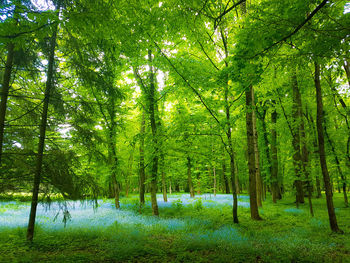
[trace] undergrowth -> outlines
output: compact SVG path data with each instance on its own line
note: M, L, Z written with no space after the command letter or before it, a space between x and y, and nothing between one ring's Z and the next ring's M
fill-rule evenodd
M172 195L168 204L160 202L159 208L160 218L155 218L152 214L149 201L141 207L136 197L122 198L122 209L117 211L112 207L113 200L103 200L96 211L87 213L89 206L71 208L72 222L67 222L67 228L61 227L62 222L54 223L48 213L46 220L37 223L35 239L32 243L25 242L26 226L0 225L0 262L350 262L350 209L343 207L341 195L335 195L336 212L340 227L346 232L342 235L332 234L329 228L326 208L324 199L313 199L315 214L315 218L309 215L307 203L296 209L291 199L285 199L276 204L269 201L264 202L260 212L264 220L260 221L251 221L249 208L242 205L239 209L240 224L232 224L232 206L226 202L219 203L202 197L189 200L180 195ZM0 218L9 212L14 213L22 211L29 204L15 203L5 203L0 206ZM241 202L250 201L242 197Z

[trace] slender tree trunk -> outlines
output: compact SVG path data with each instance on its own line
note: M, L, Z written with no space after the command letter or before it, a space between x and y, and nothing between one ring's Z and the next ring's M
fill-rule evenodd
M227 178L226 171L226 166L225 159L223 159L222 164L222 172L224 184L224 191L226 194L230 194L230 190L228 176Z
M189 189L190 193L190 197L193 198L195 195L193 186L191 170L191 159L188 155L187 160L187 173Z
M330 146L331 146L331 149L334 156L337 167L338 172L341 178L342 190L343 190L344 200L345 207L347 207L349 206L348 201L348 199L346 191L347 186L346 185L346 178L341 168L341 165L333 143L327 131L327 127L326 122L324 122L325 126L324 128L325 134ZM340 187L339 189L339 194L340 192Z
M15 46L13 42L9 42L7 45L7 55L4 72L2 83L0 107L0 168L1 170L2 162L3 145L4 141L4 134L5 122L7 106L8 96L10 88L11 77L13 66L14 54L14 50ZM15 2L15 6L14 15L16 26L18 23L18 21L17 16L18 18L17 10L18 2Z
M163 198L164 202L167 202L167 191L166 182L165 169L164 156L162 153L161 158L161 174L162 186L162 190Z
M39 190L41 178L42 165L43 161L43 154L45 146L45 140L47 120L48 110L50 97L53 86L54 71L54 67L56 40L57 35L58 25L56 25L52 36L50 40L50 47L48 63L47 78L42 112L41 117L40 131L38 149L34 179L32 194L32 199L29 220L27 231L27 240L32 241L34 236L35 221L36 217L36 213L38 201Z
M255 99L254 90L252 87L252 104L253 108L252 113L252 119L254 138L254 148L255 156L256 176L256 185L257 191L256 189L257 195L257 203L259 207L263 207L262 206L263 186L261 174L260 163L260 156L258 146L258 136L256 120L256 114Z
M229 148L230 164L231 184L232 184L233 204L233 222L235 223L239 223L238 216L238 201L236 189L236 176L235 171L234 152L232 142L232 133L230 113L230 109L228 101L228 88L226 85L225 92L225 103L226 117L227 125L228 125L226 134L227 136L228 144Z
M275 106L271 115L271 121L272 125L271 132L271 185L272 199L275 204L277 199L279 199L280 193L280 188L278 182L278 161L277 140L277 134L276 130L277 118L277 112Z
M309 125L312 131L313 135L313 142L314 154L315 152L318 156L318 151L317 136L317 132L314 123L314 121L311 114L307 113L307 116L309 116L308 121L309 121ZM322 197L321 188L321 184L320 180L319 173L320 172L316 171L315 180L316 178L316 188L317 194L316 198L320 198Z
M269 149L269 143L267 135L266 120L266 110L265 108L261 117L262 126L263 132L263 136L264 148L267 164L268 167L265 170L266 176L265 174L265 179L266 177L271 179L271 175L272 163L271 157ZM267 188L266 180L264 180L263 189L263 194L264 200L266 200L266 196ZM274 190L271 190L271 194L272 192ZM265 166L267 165L262 165Z
M350 64L348 60L345 60L343 66L344 66L344 70L345 70L348 81L349 86L350 88Z
M230 113L230 107L228 99L229 92L228 81L228 75L226 75L225 88L225 105L226 119L227 131L226 133L228 145L228 153L230 157L230 166L231 180L233 200L233 222L235 223L239 223L238 216L238 202L237 193L236 176L235 172L234 151L232 141L232 127ZM225 51L225 59L227 59L229 55L228 50L227 42L227 38L224 33L223 31L220 31L223 44ZM225 60L225 65L227 69L228 66L228 62L229 61Z
M111 177L113 185L114 190L115 204L116 209L120 209L119 197L120 199L120 190L119 183L116 177L117 177L117 173L118 159L116 153L116 139L115 128L114 124L111 124L110 136L109 140L109 161L111 168ZM112 119L111 123L114 123L114 120Z
M250 206L251 218L255 220L261 220L258 209L257 199L256 184L256 164L255 160L254 139L253 116L252 111L253 113L253 88L251 85L246 92L246 123L247 141L248 157L249 179Z
M293 126L292 128L293 132L293 136L292 143L294 151L293 158L293 163L295 171L296 179L294 183L296 190L296 202L297 208L300 203L304 203L304 199L303 184L301 178L303 174L302 171L302 158L300 150L300 117L301 115L299 106L297 101L297 97L299 93L299 89L298 86L296 73L294 73L292 77L293 102Z
M240 186L238 174L238 168L236 160L235 163L235 182L236 194L239 195L240 193ZM235 155L232 156L235 157Z
M128 170L127 175L125 179L125 194L127 198L129 194L130 183L130 179L132 175L133 171L134 154L134 148L135 146L133 144L130 154L128 162Z
M115 204L115 208L118 209L120 208L120 201L119 203L120 195L120 190L118 182L117 183L115 168L113 168L113 171L111 175L113 185L114 193ZM117 162L117 160L114 161Z
M213 185L214 189L214 196L216 196L216 184L217 186L216 177L216 172L215 167L213 167L213 171L214 183L214 187Z
M156 110L158 109L155 94L156 91L154 75L152 63L152 54L151 50L148 50L148 58L150 69L150 75L149 73L150 82L148 98L149 102L149 114L151 126L152 136L152 142L153 146L151 176L151 195L152 211L153 215L158 216L159 214L156 193L157 195L157 184L158 162L158 150L159 150L157 129L156 118L156 114L157 114Z
M298 109L299 117L299 126L301 142L301 158L303 170L303 172L305 175L307 191L308 191L308 200L310 213L313 218L314 215L312 201L312 189L310 180L309 165L309 153L307 147L307 137L306 139L304 120L302 110L303 110L302 105L301 95L299 89L297 88L295 92L296 101Z
M323 177L326 195L328 213L329 217L330 227L333 232L342 232L338 226L333 202L331 185L330 182L330 177L328 172L324 142L324 138L323 119L324 119L323 112L322 92L321 88L320 77L320 67L316 61L315 63L315 84L316 92L317 114L317 128L319 151L320 163Z
M197 184L197 194L200 195L201 193L201 189L200 176L201 178L200 174L199 169L200 168L196 167L196 170L197 174L196 172Z
M140 155L139 166L139 192L140 202L141 204L145 204L145 196L144 198L145 192L145 172L144 153L144 146L145 126L145 114L143 109L142 111L142 117L140 131L140 142L139 151Z
M350 111L345 102L337 90L334 86L335 85L330 85L334 96L337 97L345 112L345 116L344 114L340 114L345 118L346 125L348 130L348 136L346 150L346 155L347 159L346 163L349 168L350 168L350 128L349 124L348 117L350 117ZM350 69L348 68L350 67L349 64L344 64L344 68L348 70L347 72L347 74ZM348 74L349 86L350 88L350 77Z
M2 161L2 157L4 134L5 119L7 106L8 94L9 93L11 76L13 64L14 52L14 43L10 42L7 47L7 57L6 61L4 74L3 79L1 92L0 113L0 166L1 168Z

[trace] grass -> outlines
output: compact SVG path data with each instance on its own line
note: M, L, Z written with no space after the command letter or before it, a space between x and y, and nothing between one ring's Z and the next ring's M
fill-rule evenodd
M62 212L67 208L61 203L53 203L49 209L43 205L38 208L38 223L36 227L36 234L33 244L25 241L26 226L29 209L29 202L0 202L0 262L350 262L350 209L343 207L342 196L336 193L334 198L339 225L346 233L342 235L332 234L329 228L326 207L324 199L313 199L315 214L314 219L309 215L307 204L301 205L300 209L296 209L291 198L287 198L276 204L266 201L260 211L264 221L250 221L249 200L246 196L241 196L239 211L240 225L232 224L232 197L228 195L219 195L214 198L211 194L192 200L186 195L169 195L169 203L159 202L160 218L152 217L149 201L141 210L136 197L122 198L121 210L116 211L113 206L113 200L99 200L99 208L93 210L91 203L69 202L67 207L72 218L64 228Z

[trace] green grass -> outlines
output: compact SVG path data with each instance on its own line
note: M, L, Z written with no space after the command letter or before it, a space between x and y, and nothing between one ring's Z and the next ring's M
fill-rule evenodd
M141 210L143 219L150 224L116 222L109 226L92 228L86 227L59 229L52 229L39 225L36 229L36 235L32 244L25 241L26 230L22 228L0 228L0 262L350 262L350 208L343 208L342 195L335 194L334 198L338 222L345 235L332 234L329 228L326 207L324 198L320 199L313 199L315 214L313 219L309 214L307 204L301 205L300 209L296 210L291 198L284 199L277 204L266 201L260 211L264 221L251 221L249 208L239 208L240 225L232 225L231 206L217 204L208 208L202 205L198 200L188 205L177 202L168 207L160 207L160 219L152 218L150 207L145 207ZM139 213L138 205L134 198L123 198L122 203L130 205L123 208Z

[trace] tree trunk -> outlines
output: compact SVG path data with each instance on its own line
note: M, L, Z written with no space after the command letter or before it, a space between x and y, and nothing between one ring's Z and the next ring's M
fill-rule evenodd
M269 149L269 143L267 135L266 120L266 114L267 110L265 108L261 117L262 126L263 132L263 136L264 150L267 162L267 168L263 169L265 170L265 178L266 180L266 177L271 179L271 171L272 167L271 163L272 163L271 157ZM264 179L263 190L263 199L266 200L267 185L265 180ZM266 165L262 165L264 166L266 167Z
M316 61L315 64L315 84L316 92L317 114L317 128L319 151L320 163L323 177L326 195L328 213L329 217L330 227L333 232L342 232L338 226L333 202L331 185L330 182L330 177L328 172L324 142L323 115L323 110L322 93L320 79L320 67Z
M216 178L216 171L214 166L213 168L213 172L214 182L212 183L214 183L213 187L214 191L214 196L216 196L216 183L217 185Z
M263 207L262 206L263 186L261 174L260 163L260 156L258 146L258 134L256 124L256 114L255 99L254 90L252 87L252 108L253 106L252 113L252 119L254 138L254 148L255 156L256 176L256 185L257 191L256 189L257 195L257 203L259 207Z
M54 65L56 41L58 25L56 25L53 32L52 36L50 40L50 47L48 63L47 78L44 97L43 106L41 117L40 131L38 149L34 178L32 194L32 199L29 220L27 231L27 240L32 242L34 235L35 221L36 217L36 213L38 201L39 190L41 178L42 165L43 161L43 154L45 146L45 140L47 120L48 110L51 91L53 87L54 69Z
M129 194L130 183L130 179L132 175L133 171L134 154L134 144L130 153L130 154L128 162L128 169L127 176L125 178L125 194L127 198Z
M191 171L191 159L188 155L187 160L187 173L189 189L190 193L190 197L193 198L195 195L193 185Z
M238 174L238 168L236 160L235 163L235 182L236 194L239 195L240 193L240 186Z
M313 135L313 146L315 151L316 152L313 152L318 154L317 134L316 127L315 129L314 121L311 114L307 113L307 116L309 116L308 121L309 121L309 125L312 131ZM319 172L317 170L316 173L315 177L316 181L316 186L317 194L316 198L320 198L322 197L321 188L321 184L319 176Z
M303 184L301 179L302 175L302 158L300 150L301 150L300 145L300 118L301 114L297 99L299 92L296 73L295 72L292 76L293 103L293 127L292 125L293 134L292 145L294 150L293 157L293 162L295 173L296 178L294 183L296 190L296 202L297 208L300 203L304 203L304 199Z
M349 61L345 60L344 59L344 63L343 67L344 65L344 70L345 70L348 81L349 87L350 89L350 65Z
M299 89L297 87L296 92L296 101L298 105L299 121L299 126L301 141L301 158L302 162L303 172L305 175L307 191L308 191L308 201L310 213L313 218L314 215L312 201L311 196L312 198L312 189L310 180L309 165L309 153L307 147L307 137L306 139L304 120L302 110L303 112L301 96Z
M224 191L226 194L230 194L230 190L228 176L227 178L226 171L226 164L224 159L223 158L222 165L222 172L224 187Z
M254 139L253 116L253 88L251 85L246 92L246 124L247 140L248 158L249 180L250 207L251 218L255 220L261 220L259 214L257 202L256 181L256 164L255 160Z
M236 189L236 178L235 171L234 152L232 142L232 132L230 114L230 109L228 101L228 87L226 84L225 91L225 104L226 116L227 126L228 124L226 135L227 135L228 147L228 151L230 159L230 166L231 182L232 186L233 204L233 222L235 223L239 223L238 216L238 201Z
M13 65L14 49L14 44L10 42L7 47L7 56L4 75L3 78L1 93L0 112L0 166L1 168L2 160L2 152L4 136L5 117L6 115L7 103L8 95L10 87L11 74Z
M120 201L119 203L120 195L120 190L119 185L116 178L116 174L115 171L114 171L113 171L111 176L113 185L114 193L115 204L115 208L118 209L120 208ZM114 168L112 169L114 170Z
M161 174L162 186L162 190L163 198L164 202L167 202L167 189L166 184L165 171L164 156L162 153L161 158Z
M326 122L324 122L325 126L324 128L325 134L330 146L331 146L331 149L334 156L337 167L338 172L341 178L342 189L343 191L344 201L345 207L348 207L348 199L346 191L347 186L346 185L346 177L343 172L341 168L341 165L339 160L333 143L327 131L327 126ZM339 194L340 192L340 187L339 189Z
M1 170L2 160L3 145L4 139L4 134L5 122L7 106L8 95L9 93L11 77L13 67L14 51L14 46L15 46L13 42L9 42L7 45L7 56L6 60L4 73L3 77L1 93L0 110L0 168ZM17 9L17 4L15 4L14 16L16 21L16 25L18 23L16 11Z
M157 102L155 96L156 88L154 82L155 82L153 69L152 62L152 54L151 50L148 50L148 58L150 70L149 76L150 82L148 98L149 106L149 113L152 135L152 142L153 146L151 176L151 195L152 211L153 215L158 216L159 214L156 193L157 195L157 184L158 162L158 150L159 150L157 129L156 118Z
M271 115L271 121L272 125L271 132L271 187L272 197L273 203L276 203L276 200L279 199L280 193L280 188L278 182L278 161L277 140L277 134L276 130L277 118L277 112L275 106Z
M144 153L144 147L145 127L145 114L143 109L142 111L142 117L140 129L140 143L139 150L140 154L139 167L139 192L140 202L141 204L145 204L145 199L144 194L145 196L145 172Z

